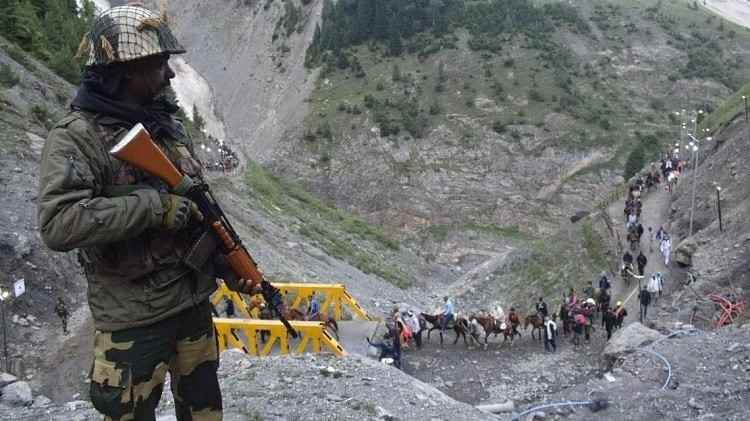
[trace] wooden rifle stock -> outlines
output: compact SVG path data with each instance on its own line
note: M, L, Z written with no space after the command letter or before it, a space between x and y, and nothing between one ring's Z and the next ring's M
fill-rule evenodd
M276 307L274 295L279 293L264 278L257 265L240 241L238 236L231 226L218 205L203 184L196 184L187 176L182 174L154 142L149 133L142 124L138 123L110 150L110 154L162 180L172 189L188 186L185 195L196 203L208 224L220 240L226 260L229 265L238 277L251 282L251 288L255 288L260 285L265 299L275 311L293 337L298 337L296 332Z

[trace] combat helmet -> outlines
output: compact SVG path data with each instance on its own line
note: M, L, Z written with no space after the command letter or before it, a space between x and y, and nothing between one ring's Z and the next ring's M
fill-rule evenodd
M118 62L124 62L160 54L181 54L187 52L173 34L168 25L168 19L164 8L160 15L140 5L134 4L111 8L105 11L96 18L90 31L85 35L80 45L78 52L79 57L88 56L86 66L92 66L107 65Z

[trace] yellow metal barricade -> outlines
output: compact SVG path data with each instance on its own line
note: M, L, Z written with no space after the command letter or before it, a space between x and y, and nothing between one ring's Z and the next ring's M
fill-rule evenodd
M250 311L251 310L243 298L239 293L232 291L222 282L221 282L218 289L211 298L211 302L216 310L218 306L225 298L231 300L239 317L250 319L258 317L251 314Z
M302 354L309 351L317 353L328 351L337 356L345 356L346 353L341 345L332 337L327 332L322 322L313 322L291 321L291 325L301 336L297 339L291 339L281 321L225 318L214 318L213 321L218 337L219 350L223 351L229 348L238 348L251 355L258 356L267 356L272 354L277 344L279 354L284 355L291 354ZM266 343L260 343L258 338L263 330L269 334Z
M272 285L280 290L283 295L295 297L288 306L305 313L307 304L314 293L321 297L320 308L320 313L327 316L331 316L338 321L343 319L343 306L348 307L354 316L370 321L374 320L347 291L343 284L284 283L273 283ZM225 298L232 300L240 317L251 318L257 318L257 314L250 314L250 307L241 295L228 289L225 284L221 283L217 291L212 298L212 302L215 307Z
M213 319L217 334L220 350L231 348L241 349L248 354L256 356L266 356L276 352L282 355L293 354L331 352L339 357L347 354L339 342L329 334L324 323L315 321L290 321L291 326L301 335L298 339L290 339L287 330L279 320L259 320L260 305L263 301L259 295L248 299L239 293L229 290L225 283L220 283L218 290L210 299L216 310L227 299L232 301L238 318L225 318L217 317ZM336 320L342 320L344 305L348 308L354 316L369 321L373 320L352 296L347 291L343 284L273 283L287 299L288 307L304 313L313 293L319 296L320 304L320 313ZM268 335L268 339L264 344L259 341L261 332Z
M305 312L305 310L302 306L308 304L313 293L322 297L320 304L320 313L324 315L332 317L336 320L343 320L343 307L347 306L351 311L354 316L366 320L373 320L352 296L346 290L344 284L325 284L303 283L272 283L275 287L282 291L284 295L293 295L294 299L291 303L289 307ZM334 309L331 315L330 309Z

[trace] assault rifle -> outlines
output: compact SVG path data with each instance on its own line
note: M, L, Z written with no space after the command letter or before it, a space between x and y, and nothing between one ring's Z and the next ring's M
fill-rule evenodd
M205 223L214 234L219 243L226 261L237 277L251 282L251 290L259 286L264 299L292 336L296 338L297 333L280 311L281 297L278 289L270 284L259 270L256 263L250 255L211 192L207 184L200 177L196 180L180 172L154 142L149 133L142 124L138 123L110 150L110 154L160 179L167 184L174 193L188 198L196 204L203 215Z

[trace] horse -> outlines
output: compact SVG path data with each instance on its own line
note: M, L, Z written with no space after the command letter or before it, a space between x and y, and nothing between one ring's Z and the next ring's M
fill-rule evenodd
M463 337L463 341L467 347L469 345L466 337L466 333L469 332L469 324L468 320L462 317L457 317L446 325L446 330L453 329L456 334L456 337L453 343L454 345L458 342L459 337ZM423 319L431 325L427 333L427 341L430 342L430 335L433 330L439 330L441 347L443 344L443 331L441 328L442 316L441 314L435 315L424 313L420 313Z
M496 336L502 332L500 325L495 318L491 315L470 315L470 321L472 325L477 324L483 328L484 334L484 344L485 350L488 345L488 339L489 335L493 334ZM472 337L477 343L481 343L480 342L479 338L475 331L472 331Z
M521 337L521 333L513 329L512 323L506 323L504 322L499 325L499 328L503 334L504 337L503 344L510 338L510 345L512 346L515 334Z
M539 336L538 340L540 340L541 342L544 325L544 320L537 314L533 314L525 317L523 325L524 331L526 331L530 325L532 328L531 335L533 340L535 339L534 332L538 330Z

